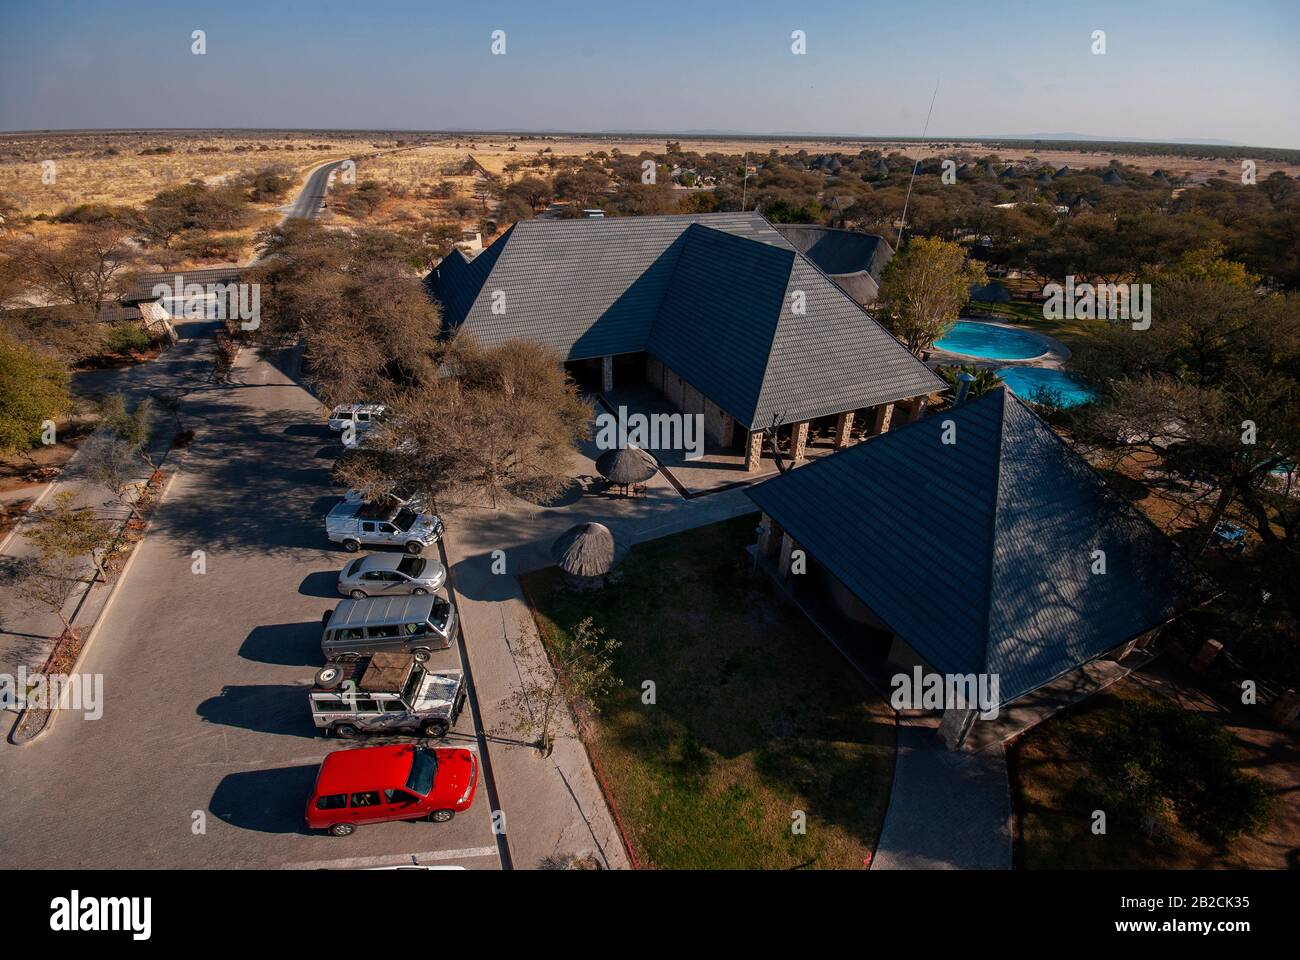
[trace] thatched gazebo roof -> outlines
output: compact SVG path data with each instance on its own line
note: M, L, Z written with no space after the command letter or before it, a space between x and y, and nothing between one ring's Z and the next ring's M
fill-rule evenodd
M626 485L643 482L658 473L658 465L650 454L636 447L630 446L607 451L599 456L595 462L595 466L598 472L613 484Z
M612 534L608 528L600 523L590 522L572 527L558 538L552 546L552 557L557 566L570 575L585 577L594 577L606 575L613 569L616 559L616 545Z

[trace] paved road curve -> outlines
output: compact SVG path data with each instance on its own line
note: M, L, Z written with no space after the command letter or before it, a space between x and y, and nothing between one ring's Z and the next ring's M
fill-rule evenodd
M324 203L331 176L349 161L341 160L328 163L313 170L304 186L292 203L285 210L285 219L313 219L318 216Z

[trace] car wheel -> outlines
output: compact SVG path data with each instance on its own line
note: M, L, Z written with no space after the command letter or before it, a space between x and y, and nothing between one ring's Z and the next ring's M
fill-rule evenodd
M337 665L328 665L318 671L315 678L316 684L326 689L331 689L339 684L343 676L343 672Z
M405 544L405 549L408 554L416 555L421 553L424 545L416 541L410 541Z
M453 810L449 809L440 809L432 812L429 816L430 822L444 823L450 821L455 815Z
M365 591L358 589L350 590L350 597L354 599L364 599L368 597Z
M422 735L427 738L432 739L440 739L446 736L449 726L446 721L439 719L435 719L426 722L422 727Z
M345 551L350 552L357 552L360 547L360 541L353 539L346 539L342 541L342 545Z
M339 837L347 836L355 832L355 825L348 823L335 823L329 829L329 833L334 836Z
M351 723L341 723L333 725L331 732L334 737L341 739L354 739L358 737L360 731L356 725Z
M422 647L414 649L413 654L417 662L424 663L431 657L431 651L427 648Z
M417 587L412 590L412 594L418 596L423 596L428 594L428 590L421 587Z

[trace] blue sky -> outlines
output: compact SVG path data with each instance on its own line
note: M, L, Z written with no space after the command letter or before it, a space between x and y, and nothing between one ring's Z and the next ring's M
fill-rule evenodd
M795 131L920 136L935 81L939 83L930 136L1078 133L1141 139L1224 140L1255 145L1300 147L1300 2L1265 0L1249 4L1128 0L1124 2L889 2L747 3L515 2L226 0L219 3L0 0L0 129L178 127ZM191 55L191 32L206 31L207 55ZM1106 30L1107 54L1090 53L1092 31ZM506 56L492 56L490 34L506 31ZM791 54L791 32L807 34L807 55Z

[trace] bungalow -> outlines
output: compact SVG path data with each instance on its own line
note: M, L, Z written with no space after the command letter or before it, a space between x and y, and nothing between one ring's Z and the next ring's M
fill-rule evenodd
M857 411L868 410L872 434L922 415L928 395L945 385L872 318L812 257L819 237L799 235L793 242L760 215L753 212L572 220L519 221L473 260L454 250L426 277L426 289L441 304L445 333L462 328L489 346L522 337L555 348L576 371L599 370L599 388L612 391L616 375L649 382L684 412L703 415L706 434L718 445L744 452L746 470L759 470L764 432L775 424L789 426L794 459L803 457L812 420L833 422L837 447L847 446Z
M997 704L1007 704L1110 652L1127 653L1134 643L1170 620L1193 579L1182 556L1142 513L1111 491L1083 459L1010 392L1000 389L755 486L747 493L763 512L757 551L797 601L858 663L908 671L918 666L946 677L996 677ZM940 729L951 746L962 743L976 718L975 709L947 704Z

